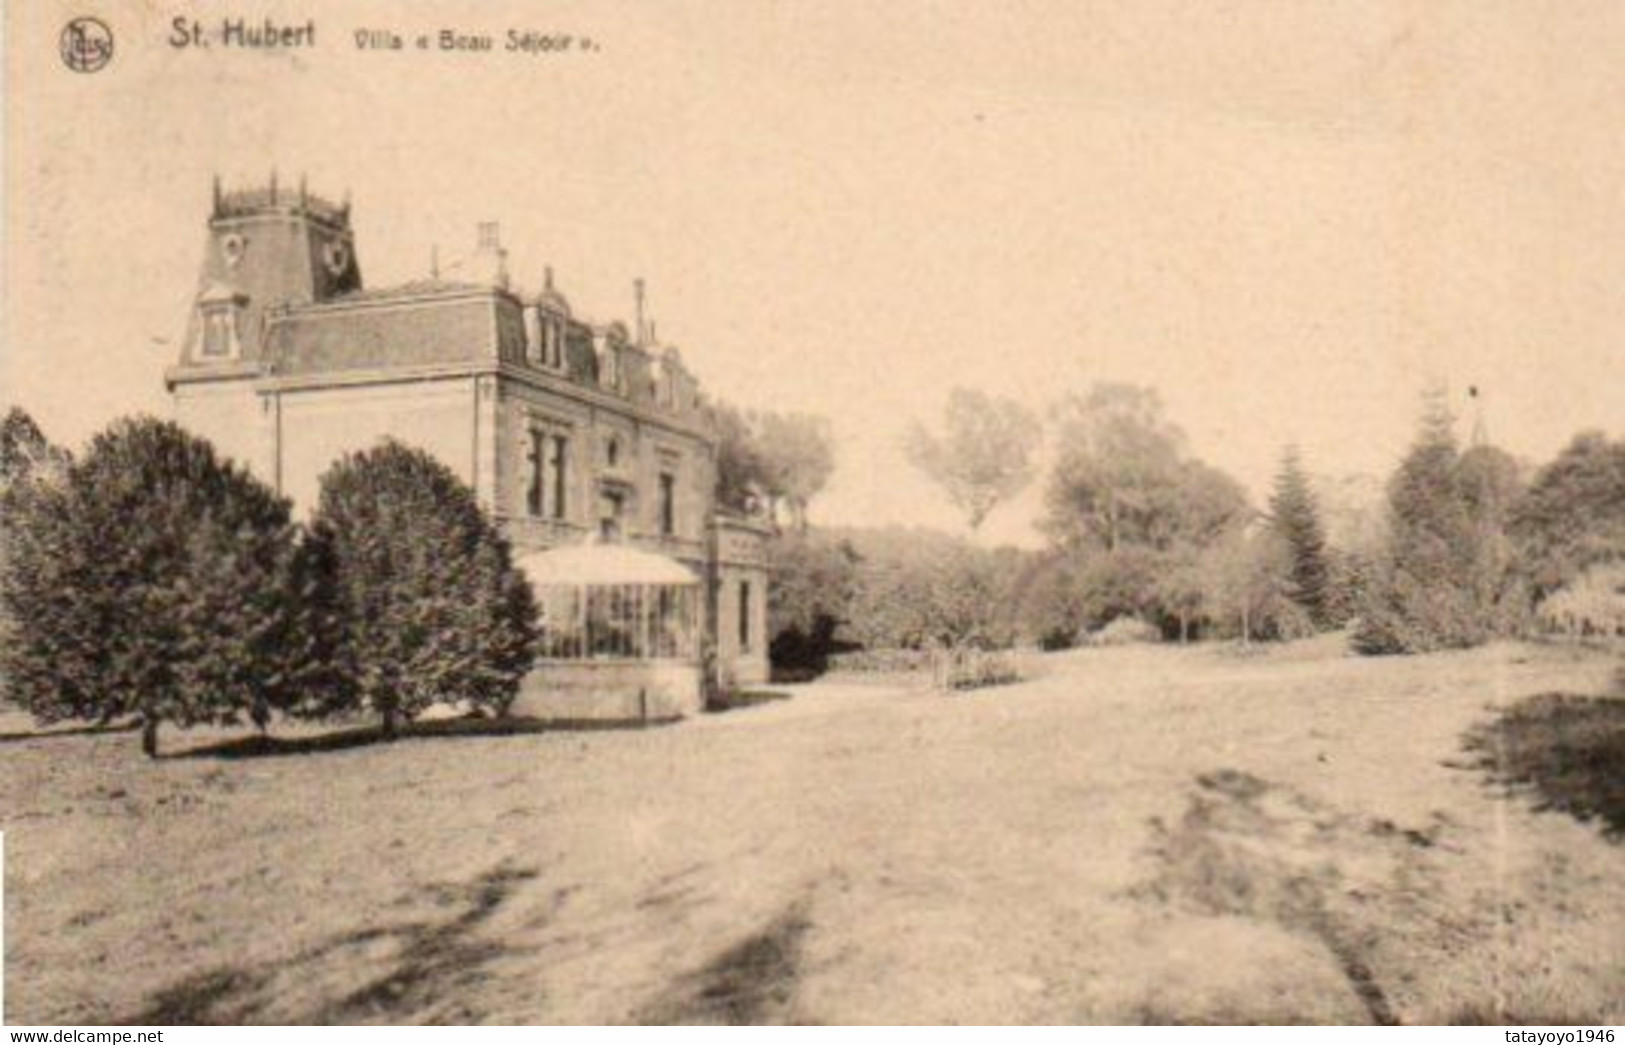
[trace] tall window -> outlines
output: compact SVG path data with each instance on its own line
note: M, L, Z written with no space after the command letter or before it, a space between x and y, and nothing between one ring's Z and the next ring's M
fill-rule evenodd
M544 341L544 365L554 368L562 368L562 359L561 332L559 324L556 320L549 319L543 325L542 334Z
M234 311L223 308L215 307L202 311L203 323L202 355L214 357L235 356L236 328L236 319Z
M739 617L738 621L739 643L741 650L748 651L751 646L751 630L750 626L751 606L751 586L749 581L741 581L739 588Z
M670 472L662 472L659 476L659 498L661 532L663 536L674 536L676 531L676 482L675 475Z
M562 521L566 516L568 479L567 473L568 463L568 438L562 435L552 435L551 440L551 455L549 463L552 480L552 504L551 518Z
M545 320L535 307L526 307L522 314L525 338L525 349L527 361L534 363L542 362L544 357L544 330Z
M530 479L527 491L526 503L529 513L534 516L543 515L543 501L546 484L545 474L546 468L546 459L544 447L546 436L540 429L531 429L529 434L531 445L526 458L530 466Z
M611 491L604 491L601 496L599 527L601 537L607 542L616 542L620 540L622 531L622 518L624 513L625 501L622 493Z

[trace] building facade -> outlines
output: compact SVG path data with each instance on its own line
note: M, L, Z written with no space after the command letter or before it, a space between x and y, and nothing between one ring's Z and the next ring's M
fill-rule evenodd
M299 187L279 187L274 178L267 187L225 193L216 183L197 296L179 361L165 373L179 424L207 438L307 512L315 505L321 474L340 457L389 437L431 452L467 482L509 536L517 555L590 542L628 546L670 558L694 573L702 592L702 656L725 686L766 678L766 570L761 525L718 510L715 437L698 386L675 347L658 344L643 317L640 284L636 324L593 323L576 314L547 270L539 293L523 294L511 286L496 225L480 225L474 256L458 281L432 278L383 289L363 286L347 201L336 205Z

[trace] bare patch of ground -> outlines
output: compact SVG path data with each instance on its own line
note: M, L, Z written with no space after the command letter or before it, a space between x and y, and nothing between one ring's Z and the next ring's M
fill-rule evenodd
M1625 962L1625 851L1609 833L1606 788L1535 782L1571 779L1574 739L1597 731L1563 724L1504 739L1502 768L1528 764L1530 793L1583 793L1554 816L1461 756L1464 738L1540 693L1605 693L1611 665L1602 654L1517 645L1415 658L1356 659L1320 640L1239 657L1217 648L1121 648L1052 655L1037 680L950 697L877 685L784 687L793 697L653 731L433 735L398 744L329 745L314 733L277 730L303 757L223 759L244 737L223 730L165 736L166 750L209 754L148 761L125 732L31 737L0 746L0 830L6 831L7 1019L32 1024L119 1022L992 1022L1620 1022ZM27 723L0 714L0 733L27 732Z

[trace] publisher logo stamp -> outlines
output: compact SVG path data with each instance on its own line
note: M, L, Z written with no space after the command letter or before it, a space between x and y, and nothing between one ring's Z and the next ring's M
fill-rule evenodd
M80 17L72 20L64 27L60 39L60 50L63 61L69 69L82 73L94 73L105 67L111 60L113 53L113 36L106 24L94 17Z

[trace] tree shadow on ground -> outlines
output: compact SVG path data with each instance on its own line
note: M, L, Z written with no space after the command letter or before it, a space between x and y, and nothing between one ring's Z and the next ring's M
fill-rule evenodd
M1583 822L1600 821L1605 838L1616 844L1625 838L1625 697L1602 697L1549 693L1527 698L1503 710L1495 720L1472 727L1463 737L1463 748L1474 757L1467 767L1485 772L1495 784L1533 794L1537 810L1560 810Z
M780 691L756 689L739 689L716 693L708 699L704 710L710 714L743 709L790 699L790 694Z
M314 754L344 750L384 743L451 737L500 737L562 732L592 732L636 730L673 724L676 718L623 721L607 720L543 720L514 717L489 719L472 717L411 722L398 726L394 740L385 737L380 726L372 725L350 727L312 735L292 736L257 734L204 745L172 753L163 757L188 759L207 758L227 760Z
M805 900L798 900L784 909L763 928L722 951L703 967L678 979L665 997L642 1009L633 1019L644 1025L722 1025L731 1026L797 1023L791 1014L791 1005L801 970L803 938L812 925Z
M289 959L274 960L247 967L220 967L187 977L155 993L129 1023L140 1025L237 1025L263 1022L333 1024L376 1022L467 1023L481 1015L470 1004L470 994L486 976L491 963L512 949L479 931L524 882L537 878L538 870L503 863L465 883L431 889L439 905L451 911L445 918L410 921L337 935ZM344 980L344 965L382 965L379 971L337 997L308 998L311 985ZM308 997L289 1011L289 998ZM383 962L372 956L382 951L390 955Z

